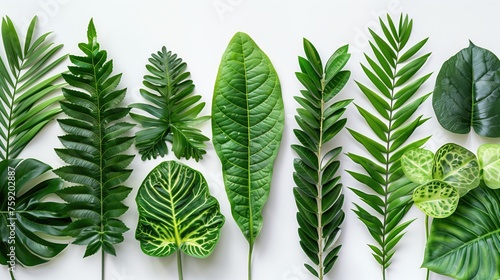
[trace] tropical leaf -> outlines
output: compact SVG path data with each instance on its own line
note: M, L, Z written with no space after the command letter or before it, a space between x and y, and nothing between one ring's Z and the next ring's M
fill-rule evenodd
M445 218L451 215L455 211L459 201L460 196L458 190L454 187L442 181L434 180L416 188L413 194L413 200L416 206L428 216L435 218Z
M370 155L365 157L351 153L347 155L364 170L362 171L348 171L363 187L351 188L367 206L355 204L354 212L365 225L377 244L369 245L376 260L382 268L382 279L386 278L386 270L390 265L398 244L411 221L403 222L403 218L410 208L412 203L411 195L417 185L403 175L401 157L406 151L418 148L427 141L428 137L408 143L414 131L428 120L420 116L414 117L416 111L430 94L417 95L423 83L430 77L430 73L419 78L415 77L427 60L430 54L419 54L427 39L422 40L413 46L407 46L412 31L413 21L406 16L401 15L397 26L388 14L386 22L380 19L380 24L384 34L380 35L369 29L372 38L370 45L374 56L365 55L368 65L362 64L362 69L374 87L370 87L357 82L360 89L372 106L372 110L358 106L358 111L366 121L367 127L362 133L352 129L348 129L353 137ZM369 128L374 133L373 137L366 132Z
M209 256L214 249L220 237L220 231L226 218L221 214L218 201L209 192L208 186L202 174L183 164L171 160L160 164L147 175L140 187L136 198L139 214L139 220L135 236L140 241L142 251L148 255L158 257L168 256L176 252L179 264L179 279L182 279L181 251L192 257L203 258Z
M500 256L497 251L500 246L500 222L498 212L498 205L500 205L500 191L490 189L482 184L462 197L456 210L451 216L445 219L437 219L433 221L425 251L423 266L437 273L461 280L477 280L500 279Z
M299 57L299 63L301 71L295 74L307 90L302 90L302 96L296 96L295 100L301 105L297 111L296 119L300 129L293 130L300 143L291 146L299 157L294 160L295 171L293 177L295 182L294 195L298 210L297 217L299 228L300 245L315 267L305 263L306 268L319 279L323 279L326 274L330 271L337 259L341 246L336 244L345 215L342 209L344 199L340 177L336 175L340 166L337 156L341 153L342 147L330 148L323 147L345 126L346 118L341 118L351 100L344 100L333 102L332 98L336 96L347 82L350 76L350 72L342 69L350 58L347 45L340 48L331 56L324 69L318 53L313 44L306 39L303 40L306 58ZM310 87L311 83L315 85Z
M0 160L0 173L1 177L0 192L0 264L7 265L15 271L16 263L26 266L34 266L48 262L62 251L68 245L57 242L54 238L64 236L63 230L71 221L65 214L64 208L66 204L53 201L53 195L63 187L63 181L58 178L47 179L47 173L51 170L51 166L34 159ZM12 255L12 248L15 248Z
M500 145L496 144L483 144L478 148L477 155L482 176L482 180L484 181L485 185L492 189L496 189L500 188Z
M413 149L405 152L401 158L401 165L404 172L405 176L413 182L420 184L425 184L432 180L433 178L434 155L431 151L424 149Z
M251 258L255 241L262 227L262 209L266 202L269 195L273 170L273 164L278 152L284 125L284 112L280 83L277 74L268 57L247 34L239 32L234 35L222 57L215 85L212 107L212 122L213 144L222 164L224 183L231 206L233 217L249 244L249 280L251 276Z
M477 187L480 182L480 171L478 159L474 153L459 145L452 143L447 143L439 148L436 152L434 159L433 170L433 179L440 180L456 188L459 192L461 197L465 195L470 190Z
M187 159L194 158L197 162L206 153L205 149L208 138L202 134L200 130L196 128L198 124L208 120L209 116L197 117L205 106L204 102L199 103L201 96L193 94L195 86L189 78L190 73L186 71L187 64L175 54L163 47L161 51L152 54L149 60L150 64L145 65L151 75L145 75L143 84L147 88L139 90L141 94L150 104L141 103L129 105L150 114L151 117L130 113L133 119L142 125L143 129L136 133L136 143L143 160L165 156L168 152L167 141L172 143L172 150L177 158L183 157Z
M493 137L500 137L500 113L497 109L500 105L500 61L495 54L486 49L476 46L471 41L469 47L462 50L445 62L442 66L437 77L433 97L433 107L438 121L444 128L452 132L463 134L469 133L472 127L476 133L482 136Z
M74 66L69 66L70 73L62 75L70 87L62 89L66 100L60 104L68 118L57 120L66 135L59 137L64 148L56 149L57 154L67 165L53 171L63 179L76 185L63 189L58 194L69 203L66 210L74 220L65 231L69 235L75 237L74 244L86 245L85 257L101 250L103 259L105 253L116 255L114 245L123 241L123 233L129 229L119 218L128 208L122 202L132 189L121 184L130 176L132 170L126 168L135 156L122 153L132 145L134 138L124 134L134 126L121 120L129 113L129 108L118 107L127 90L117 88L122 74L112 76L113 61L107 59L107 52L100 49L94 24L91 19L87 33L88 42L79 44L84 56L69 55Z
M60 113L61 109L57 106L57 102L62 98L61 94L54 93L63 86L60 73L54 74L55 68L66 59L66 55L57 56L63 45L54 45L48 38L51 33L46 33L40 36L35 36L37 18L33 18L28 28L24 42L19 37L13 23L8 16L2 19L2 38L5 51L6 62L0 56L0 160L16 158L26 146L37 134L40 130Z

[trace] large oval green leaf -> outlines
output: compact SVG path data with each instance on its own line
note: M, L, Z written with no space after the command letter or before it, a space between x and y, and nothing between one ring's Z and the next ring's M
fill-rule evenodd
M428 241L426 246L423 266L434 272L463 280L487 280L500 278L500 218L499 214L500 196L500 191L490 189L483 184L471 191L459 201L459 205L454 214L445 219L437 219L433 221Z
M167 161L160 164L151 171L144 180L140 187L136 198L139 214L139 220L135 235L136 239L140 241L142 251L147 255L159 257L168 256L180 250L190 256L201 258L207 257L213 250L219 239L220 230L224 223L225 219L221 213L218 201L209 192L208 186L202 174L184 164L173 161Z
M225 186L231 206L233 217L251 246L251 248L262 227L262 209L269 196L274 161L277 155L284 125L284 114L280 83L277 74L268 57L247 34L239 32L234 35L227 48L222 58L215 85L212 108L212 123L214 147L221 161Z
M500 60L490 51L470 43L469 47L462 50L445 62L442 67L437 77L433 97L433 105L436 116L440 124L446 129L455 133L465 134L470 132L471 125L475 132L482 136L495 137L500 137L500 95Z

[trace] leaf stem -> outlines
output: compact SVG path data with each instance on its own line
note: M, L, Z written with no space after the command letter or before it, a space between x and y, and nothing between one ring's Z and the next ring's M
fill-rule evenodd
M13 270L11 270L10 268L8 269L10 274L11 280L16 280L15 277Z
M430 217L426 215L425 220L425 228L426 244L429 237L429 223ZM430 271L427 267L426 276L426 280L429 280L430 275Z
M179 280L183 280L183 276L182 263L182 257L181 250L177 250L177 262L178 274Z
M105 253L103 249L101 249L101 280L105 280Z
M251 244L249 245L248 262L248 280L251 280L252 278L252 260L253 248L253 244Z

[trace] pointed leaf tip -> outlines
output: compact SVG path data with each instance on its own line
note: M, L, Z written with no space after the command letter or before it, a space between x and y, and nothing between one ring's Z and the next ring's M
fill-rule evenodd
M91 18L91 19L88 26L87 35L89 42L92 42L97 36L97 35L94 23L93 22L93 18Z

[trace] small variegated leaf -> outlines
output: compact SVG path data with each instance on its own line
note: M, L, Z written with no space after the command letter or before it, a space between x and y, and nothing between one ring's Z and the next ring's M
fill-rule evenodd
M413 195L413 200L416 206L420 209L427 215L434 218L445 218L451 215L457 208L460 196L458 190L452 186L441 181L433 180L415 189Z
M425 184L433 179L432 174L432 170L434 159L434 155L431 151L424 149L419 148L406 151L401 158L401 166L404 172L406 177L410 179L412 182L420 184Z
M470 190L477 187L480 183L479 170L480 172L479 165L476 155L462 146L453 143L449 143L440 147L435 154L433 170L433 177L434 179L443 181L455 187L459 192L461 197L465 195Z
M486 186L493 189L497 189L500 188L500 145L496 144L483 144L478 148L477 155L479 161L479 165L482 170L482 178Z

